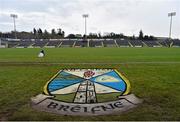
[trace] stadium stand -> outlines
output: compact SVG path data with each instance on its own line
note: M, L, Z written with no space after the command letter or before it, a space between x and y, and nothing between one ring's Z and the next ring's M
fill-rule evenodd
M44 40L35 40L33 45L31 46L36 47L40 47L41 48L47 45L48 41Z
M138 40L129 40L129 44L130 42L131 46L136 47L143 47L143 45L142 41Z
M100 40L90 40L89 42L89 46L92 47L103 47L102 43L104 43Z
M114 40L110 39L110 40L105 39L107 40L103 40L103 43L104 47L117 47L117 46Z
M30 40L23 40L22 42L21 40L16 48L28 48L29 47L34 43Z
M0 48L6 48L7 46L7 42L3 41L5 40L0 39Z
M0 43L0 48L41 48L43 47L48 48L67 47L141 47L145 46L150 47L163 47L161 46L168 47L180 47L180 41L179 39L171 40L168 39L164 40L143 40L145 41L137 40L130 40L112 39L89 39L86 41L85 41L82 39L52 39L48 40L42 39L22 39L24 40L16 39L7 39L1 38Z
M88 41L86 40L78 40L76 41L75 42L74 48L75 47L87 47L88 45Z
M129 40L123 40L117 39L116 42L119 47L130 47L130 45L128 41Z
M62 47L73 47L75 42L75 40L66 40L61 42L63 43L59 46Z
M49 41L47 45L45 47L51 48L55 48L60 46L62 42L63 41Z
M180 40L176 39L174 40L172 40L172 47L180 47Z
M16 48L16 47L19 43L19 41L8 41L8 48Z
M15 47L18 48L27 48L31 46L31 44L32 46L34 42L32 41L30 40L32 39L24 39L26 40L21 40L17 46Z
M152 40L148 41L143 41L143 43L149 47L161 47L161 45L160 45L155 41Z
M159 41L158 43L165 47L170 47L172 43L172 42L167 39L165 40Z

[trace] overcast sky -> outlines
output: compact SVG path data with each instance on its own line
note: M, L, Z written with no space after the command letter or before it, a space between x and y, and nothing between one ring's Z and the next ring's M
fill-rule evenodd
M11 17L10 19L10 14L13 13L18 15L17 24L17 31L32 31L33 27L38 28L46 29L49 31L53 28L62 28L66 33L66 35L70 33L80 34L84 34L84 20L82 14L86 13L90 15L87 21L88 33L91 32L96 33L101 32L102 34L105 32L110 32L123 33L126 35L138 35L140 29L142 29L145 34L157 36L163 36L167 37L169 32L169 26L170 18L168 18L168 12L176 11L176 15L173 19L172 37L176 38L180 38L180 0L0 0L0 31L7 32L13 30L13 22Z

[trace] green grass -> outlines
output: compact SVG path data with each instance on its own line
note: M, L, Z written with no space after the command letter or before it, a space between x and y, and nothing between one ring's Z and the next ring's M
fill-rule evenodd
M0 95L1 93L0 102L0 120L70 120L108 120L172 120L180 120L180 71L180 48L64 48L60 49L45 49L47 57L38 60L37 55L40 49L0 49ZM130 80L132 88L131 91L136 95L144 100L143 104L136 108L128 112L118 115L114 115L90 117L66 116L61 116L35 110L30 107L30 98L39 94L42 93L44 84L59 70L65 68L116 68L120 71ZM65 64L48 64L49 62L104 62L108 64L70 64L72 65ZM40 64L17 64L14 62L46 62L48 65ZM121 62L118 64L111 64L111 62ZM142 63L144 62L155 62L153 63ZM141 63L132 63L134 62L143 62ZM168 63L162 63L164 62L170 62Z
M168 61L180 61L180 55L180 48L62 48L44 49L46 53L46 57L42 59L38 58L37 56L40 50L41 49L16 49L10 48L8 49L0 49L0 62L63 62L61 63L70 62L79 62L77 63L86 62L102 62L106 63L117 62L130 62L141 61L146 62L163 61L167 62Z

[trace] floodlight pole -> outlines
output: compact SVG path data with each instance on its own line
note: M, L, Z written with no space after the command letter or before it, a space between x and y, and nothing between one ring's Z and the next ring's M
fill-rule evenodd
M15 38L16 39L17 39L16 30L16 23L15 19L19 17L15 14L12 14L9 16L13 18L14 26L14 30L15 36L14 34Z
M87 31L87 22L86 18L90 17L89 16L88 14L84 14L82 15L85 20L85 37L86 39Z
M171 39L172 26L172 17L176 15L176 12L170 12L172 13L168 13L168 17L170 17L170 26L169 35L169 39Z

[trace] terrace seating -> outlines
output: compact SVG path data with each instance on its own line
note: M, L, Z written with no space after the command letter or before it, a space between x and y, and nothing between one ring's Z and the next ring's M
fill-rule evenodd
M160 45L155 41L142 41L149 47L160 47Z
M122 40L118 39L120 40L116 40L116 43L119 45L117 46L124 47L129 47L130 46L128 40Z
M22 39L21 41L25 42L29 42L33 40L31 39Z
M172 47L180 47L180 40L177 39L172 41L173 42Z
M50 47L51 48L55 47L59 47L59 45L63 42L61 41L49 41L47 45L44 47Z
M18 46L16 47L19 48L27 48L33 44L33 42L29 40L25 41L20 41Z
M73 47L75 41L73 40L65 40L67 41L62 41L62 43L60 47Z
M92 47L102 47L102 41L98 40L90 40L89 42L89 46Z
M75 47L87 47L87 45L88 41L82 40L78 40L77 42L76 40Z
M143 45L142 41L138 40L129 40L130 44L134 47L142 47Z
M114 40L103 40L103 43L104 47L117 47L117 46Z
M167 39L165 40L158 41L160 42L158 43L165 47L170 47L170 46L172 42Z
M19 43L19 41L8 41L8 48L15 48Z
M82 39L25 39L21 40L19 39L15 39L1 38L1 41L0 48L7 48L5 47L12 48L26 48L41 47L39 48L45 47L49 48L64 47L141 47L145 46L152 47L159 47L163 46L168 47L180 47L180 41L179 39L171 40L168 39L164 40L143 40L145 41L137 40L131 40L113 39L90 39L86 41Z
M35 43L31 46L36 47L40 47L41 48L45 46L48 42L47 41L43 41L37 40L33 42Z
M0 40L0 48L6 48L6 42L2 40Z

